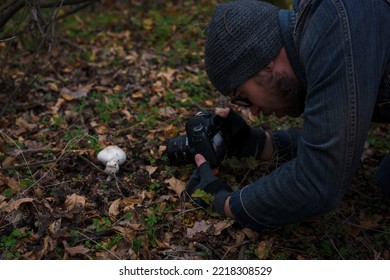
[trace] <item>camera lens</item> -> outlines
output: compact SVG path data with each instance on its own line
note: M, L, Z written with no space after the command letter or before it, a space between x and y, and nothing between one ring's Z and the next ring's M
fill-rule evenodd
M167 155L171 163L175 165L180 165L184 164L191 163L193 160L190 148L188 144L188 138L185 136L179 136L169 140L167 144Z

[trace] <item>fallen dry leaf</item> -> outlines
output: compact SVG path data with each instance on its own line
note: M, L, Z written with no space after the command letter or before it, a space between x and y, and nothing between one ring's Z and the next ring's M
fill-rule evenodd
M240 231L245 234L246 238L247 236L249 240L253 242L257 242L256 241L258 237L258 234L252 230L248 228L244 228Z
M15 163L16 159L14 157L10 156L8 156L2 163L2 167L5 168L12 166Z
M78 195L74 193L66 198L65 205L68 213L77 213L81 212L84 207L86 202L85 197L81 196Z
M186 184L185 182L175 178L176 177L172 177L169 179L165 180L165 182L169 184L168 189L170 189L176 192L176 193L179 197L186 188Z
M25 120L23 118L19 117L18 119L17 117L15 124L20 127L26 129L30 131L36 128L37 126L37 124L33 123L29 123Z
M268 243L264 240L259 243L256 251L257 251L259 258L260 259L265 259L269 252Z
M81 245L73 247L65 247L65 251L70 255L73 256L79 254L86 254L91 250Z
M211 225L206 222L205 220L201 220L201 221L198 222L198 221L193 224L195 225L191 228L187 228L187 236L188 238L192 238L198 233L206 233L208 229L209 229Z
M162 77L166 80L168 85L170 85L174 78L175 73L177 72L176 70L169 67L168 67L166 71L164 72L162 72L158 73L157 77Z
M223 230L229 228L233 225L234 221L235 220L222 220L224 221L220 221L215 224L214 225L214 230L215 228L214 235L220 235Z
M8 213L14 210L17 210L20 206L20 205L24 203L31 202L35 199L32 198L23 198L10 202L4 206L1 210L6 212Z
M145 168L147 171L150 177L157 169L157 167L153 166L145 166Z
M123 212L128 212L126 211L134 210L135 206L137 205L141 205L145 197L143 192L142 195L137 197L127 197L122 199L122 203L124 208L123 207Z
M176 110L171 107L167 106L169 107L160 108L158 112L160 116L167 117L171 117L175 115L177 115L177 114Z
M121 203L122 199L120 198L118 199L117 199L110 205L109 210L109 215L113 217L116 217L120 212L119 207Z
M66 100L68 101L81 98L87 96L92 87L92 85L87 85L85 86L81 86L79 87L75 90L71 90L66 87L62 88L60 92L61 96Z

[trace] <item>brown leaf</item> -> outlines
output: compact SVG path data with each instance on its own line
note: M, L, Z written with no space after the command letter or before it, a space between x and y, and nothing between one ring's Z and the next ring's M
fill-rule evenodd
M165 182L169 184L168 189L170 189L176 192L176 193L179 197L186 188L186 183L180 180L175 178L176 177L172 177L169 179L165 180Z
M259 259L265 259L267 256L269 252L268 243L264 240L260 242L257 248L257 252L259 257Z
M159 249L166 249L170 248L170 244L166 242L159 241L157 238L156 241L155 239L157 245Z
M56 115L60 109L62 105L65 101L63 98L58 98L55 105L54 106L50 108L53 115ZM57 115L56 117L58 117Z
M114 86L113 90L116 94L117 93L122 91L122 87L120 85L115 85L117 86Z
M0 187L3 186L11 188L14 192L20 191L21 187L19 183L16 179L12 177L8 177L0 173Z
M209 229L211 225L206 222L205 220L201 220L200 222L195 222L193 227L191 228L187 228L187 236L188 238L192 238L198 233L206 233L208 229Z
M21 188L21 187L18 181L14 178L8 178L7 183L8 186L15 192L19 191Z
M215 230L214 235L220 235L223 230L228 228L232 226L234 222L234 220L222 220L224 221L220 221L213 225Z
M28 123L27 121L20 117L17 119L16 120L15 124L18 126L27 130L30 131L36 128L37 126L37 124Z
M359 222L363 227L372 229L380 227L380 223L383 219L384 218L380 215L374 215L369 217L361 219Z
M171 117L177 115L177 114L176 110L169 106L168 107L164 107L159 109L159 111L158 111L160 116L165 117Z
M127 120L131 120L133 117L131 113L126 109L124 109L120 111L122 112L120 113L124 114Z
M33 198L23 198L10 202L4 206L1 210L6 212L8 213L19 208L21 204L28 202L32 202L33 200Z
M0 195L0 210L3 210L1 209L7 205L6 199L8 199L4 196Z
M73 256L79 254L86 254L91 250L81 245L73 247L65 247L65 250L69 255Z
M117 199L110 205L109 210L109 215L115 217L120 213L119 207L121 203L122 199L120 198L118 199Z
M247 236L250 241L255 242L256 242L257 238L258 238L258 234L252 230L248 228L243 228L241 231Z
M53 91L57 92L59 91L58 87L55 83L51 82L50 81L47 85L48 88Z
M49 236L47 236L43 238L43 244L42 249L38 252L39 259L44 255L45 255L49 252L53 251L55 248L57 244L56 240L54 240Z
M240 245L244 242L245 238L245 234L241 231L238 231L237 233L236 231L235 243L238 247Z
M166 146L164 145L160 145L157 153L160 158L166 150Z
M94 127L95 130L97 134L102 135L107 134L111 131L110 130L107 126L101 125Z
M126 212L134 209L135 207L135 205L141 205L145 197L145 193L143 192L141 196L135 197L127 197L122 199L122 203L124 208L123 209L124 212Z
M49 233L52 238L57 238L59 233L61 229L62 220L61 219L57 219L59 220L56 220L52 223L49 225L48 230Z
M174 76L176 72L176 70L168 67L168 68L165 72L161 72L156 76L158 77L162 77L166 80L168 85L170 85L173 80L174 80Z
M77 195L75 193L67 197L65 202L66 208L68 213L77 213L81 212L85 205L86 199L85 201L85 197Z
M151 166L145 166L145 168L147 171L150 177L157 169L157 167Z
M90 85L82 86L79 87L75 90L71 90L67 88L66 87L62 88L60 93L63 98L68 101L81 98L87 96L88 92L91 90L92 86L91 83Z
M141 92L140 91L133 93L132 96L133 99L137 99L144 98L144 94Z
M151 89L154 91L152 92L159 93L160 93L164 91L165 89L161 81L156 81L153 85Z
M126 227L118 226L114 226L110 228L110 229L115 231L119 233L123 236L126 241L130 241L134 239L136 236L135 231Z

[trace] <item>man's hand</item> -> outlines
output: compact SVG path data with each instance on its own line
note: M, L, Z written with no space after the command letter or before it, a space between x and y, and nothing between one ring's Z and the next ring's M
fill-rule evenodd
M260 128L251 128L246 122L238 113L233 110L229 108L217 108L215 111L216 114L224 118L222 131L224 139L227 143L228 150L228 154L233 156L242 157L255 157L256 159L260 159L262 155L266 142L267 136L264 130Z
M187 193L191 196L199 189L205 192L214 196L214 201L210 204L211 208L222 215L226 215L224 209L226 200L229 196L231 192L230 187L218 179L215 175L218 171L217 169L212 170L209 164L201 154L197 154L195 157L195 161L198 167L193 173L189 180L187 191ZM201 199L194 199L196 203L204 208L207 208L208 203Z

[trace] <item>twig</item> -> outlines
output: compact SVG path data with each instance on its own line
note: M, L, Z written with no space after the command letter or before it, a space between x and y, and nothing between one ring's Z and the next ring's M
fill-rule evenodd
M327 232L325 233L328 238L330 241L332 245L336 251L343 260L345 260L345 259L336 246L334 242L330 237Z
M75 137L70 140L61 151L61 153L58 158L52 161L50 161L50 163L54 162L55 164L47 170L43 175L42 177L37 180L33 177L34 181L31 185L22 192L21 195L25 195L27 191L28 191L35 186L47 176L52 170L54 166L54 165L61 160L63 160L63 156L64 156L66 152L68 147L75 142L77 143L79 141L87 134L82 135L84 136L79 137ZM30 168L31 164L27 162L26 158L25 158L23 150L20 147L15 141L6 134L1 131L0 130L0 134L4 136L5 137L17 147L21 152L21 154L23 158L24 163L24 167L28 167L29 174L33 174Z
M32 175L31 169L30 169L27 161L23 153L23 152L19 145L11 138L6 134L4 133L0 130L0 134L4 137L6 138L12 143L21 151L22 151L21 153L23 158L23 160L25 163L28 169L30 175L31 173Z
M130 131L136 127L156 117L157 115L157 113L155 113L153 114L147 118L129 127L115 131L113 134L116 136L119 136Z
M81 155L77 154L77 158L78 157L95 168L100 171L103 172L104 170L98 166L96 165L88 159L85 157Z
M44 165L55 162L59 161L57 159L53 159L51 160L47 160L30 163L26 163L10 166L4 167L0 167L0 170L11 170L21 168L37 166ZM60 160L66 160L69 158L63 158Z
M107 249L103 246L88 236L84 234L79 231L78 232L78 233L87 239L92 242L96 245L99 245L104 250L113 256L117 259L120 260L120 257L116 255L116 254L111 251Z
M212 253L211 249L210 249L206 246L201 243L195 242L194 241L194 246L199 249L205 252L206 254L211 255Z
M16 38L16 36L12 36L9 38L0 39L0 42L5 42L10 41Z

